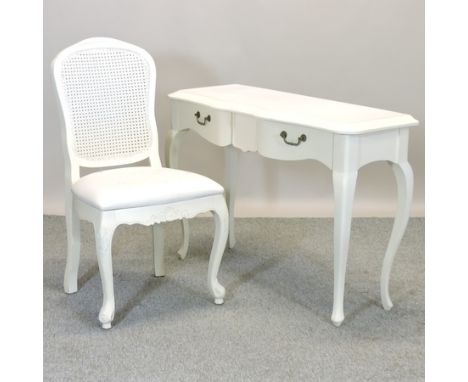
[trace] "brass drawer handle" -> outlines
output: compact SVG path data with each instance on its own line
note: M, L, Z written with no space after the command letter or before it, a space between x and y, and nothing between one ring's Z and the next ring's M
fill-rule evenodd
M193 115L195 115L197 123L202 126L206 125L206 123L211 121L211 116L209 115L205 116L203 121L200 121L199 119L201 115L199 111L198 111Z
M282 131L280 134L281 138L282 137L284 142L289 145L298 146L303 142L305 142L307 138L305 134L303 134L300 136L298 138L297 142L291 142L286 140L287 136L287 132L286 131Z

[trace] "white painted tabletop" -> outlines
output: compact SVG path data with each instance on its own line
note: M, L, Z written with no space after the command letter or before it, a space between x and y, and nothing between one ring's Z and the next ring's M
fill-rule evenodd
M416 126L420 123L410 115L380 109L295 94L236 84L180 90L168 95L172 99L201 104L216 109L250 115L258 118L291 124L307 126L342 134L361 134L383 130Z

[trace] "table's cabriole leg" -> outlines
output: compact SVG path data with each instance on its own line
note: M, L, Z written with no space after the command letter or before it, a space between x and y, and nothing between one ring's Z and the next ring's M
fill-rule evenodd
M234 248L236 240L235 238L234 217L235 204L236 182L237 158L237 153L235 148L232 145L225 147L225 190L226 202L228 207L229 213L229 248Z
M335 199L334 234L334 290L333 311L331 319L335 326L340 326L344 318L343 304L344 300L345 277L350 238L352 214L352 206L354 197L357 175L357 171L341 172L333 171L333 184Z
M175 130L171 129L168 133L166 143L166 166L172 168L177 169L178 167L179 150L180 146L180 140L181 136L185 134L189 130ZM188 252L190 231L188 222L187 218L182 220L183 241L182 245L178 251L179 257L184 260Z
M333 162L332 166L333 176L333 184L335 204L334 223L334 288L333 309L331 320L335 326L340 326L344 319L344 311L343 307L346 269L350 238L352 215L352 208L359 165L360 146L359 137L335 134L333 141Z
M225 289L218 281L217 276L220 265L225 248L228 235L228 222L229 220L227 207L223 198L220 198L213 211L212 210L215 223L215 232L212 250L210 256L208 270L208 286L213 295L215 304L219 305L224 303Z
M381 277L381 296L382 304L385 310L390 310L393 305L389 293L389 281L393 260L405 231L409 218L413 192L413 173L411 167L407 161L399 163L389 163L392 167L396 179L398 194L398 206L391 236L384 259Z

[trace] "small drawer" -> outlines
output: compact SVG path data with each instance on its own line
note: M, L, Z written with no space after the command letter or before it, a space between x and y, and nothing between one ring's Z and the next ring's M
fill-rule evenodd
M190 129L194 131L207 140L215 145L224 146L231 144L231 139L232 135L231 130L231 113L227 111L217 110L204 105L178 100L172 100L172 128L177 130Z
M318 160L330 167L332 166L333 150L333 134L328 132L304 126L287 124L279 122L269 121L262 120L257 127L257 138L258 152L266 157L282 160L296 160L313 159Z

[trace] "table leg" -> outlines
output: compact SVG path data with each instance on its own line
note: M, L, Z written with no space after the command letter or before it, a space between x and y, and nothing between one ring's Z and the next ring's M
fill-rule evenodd
M352 215L352 206L354 197L357 175L357 171L333 171L333 183L335 202L334 231L334 292L333 311L331 319L335 326L340 326L344 318L343 307L344 295L345 277L349 245Z
M180 146L180 138L190 130L175 130L171 129L167 135L166 146L166 166L172 168L178 168L178 162ZM178 252L180 258L183 259L186 257L188 251L189 243L189 239L190 233L188 219L182 219L183 243Z
M396 179L398 194L398 205L392 232L385 256L381 276L381 296L382 304L385 310L390 310L393 305L389 293L389 281L393 260L405 231L409 218L413 192L413 173L411 167L407 161L399 163L390 163Z
M237 159L237 153L235 148L231 145L225 147L224 151L225 155L225 195L229 213L229 248L233 248L236 242L235 237L234 219L235 211L235 203L236 181Z

